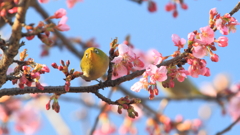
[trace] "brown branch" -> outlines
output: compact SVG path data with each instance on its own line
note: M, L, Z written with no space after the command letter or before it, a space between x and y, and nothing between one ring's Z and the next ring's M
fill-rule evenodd
M238 3L229 14L232 16L234 13L238 12L238 11L240 8L240 2L238 2Z
M100 84L102 85L96 85L81 87L71 87L69 92L73 93L84 92L89 92L94 93L98 96L101 97L101 95L99 95L98 90L101 89L108 87L113 87L118 85L122 83L123 82L131 80L138 76L142 75L145 70L146 69L142 70L136 71L130 74L119 78L115 80L108 80L102 83ZM0 92L0 97L7 95L10 96L21 94L38 93L60 93L58 94L66 93L63 86L56 87L52 86L47 86L49 87L43 87L46 89L42 91L32 87L27 87L23 89L18 88L14 88L2 89ZM165 61L158 65L159 66L167 66L176 62L182 59L182 57L180 56L178 57L177 57L167 61ZM107 103L111 104L112 102L110 101ZM5 79L6 81L6 78Z
M2 17L5 22L6 23L8 23L11 27L13 24L13 23L10 19L5 16Z
M240 115L233 123L228 126L223 130L217 133L216 135L221 135L227 132L228 131L230 131L233 126L237 124L240 120Z
M58 37L59 37L62 42L66 47L68 49L79 58L82 58L82 55L84 54L80 53L79 52L65 36L58 31L56 30L55 29L54 34ZM31 6L40 14L43 19L45 19L49 17L48 13L40 6L38 2L35 1L37 0L32 0L31 2ZM50 20L48 20L47 23L54 23Z
M6 79L7 81L10 80L20 79L20 76L7 75Z
M0 28L1 28L6 24L7 24L3 18L1 16L0 21ZM7 15L5 16L7 16L9 20L13 18L15 15L16 14L11 14L7 12Z
M13 60L13 58L17 55L19 47L20 47L20 42L19 44L21 37L22 23L24 23L25 19L25 15L29 5L29 2L32 0L22 0L19 2L21 6L19 7L18 8L18 9L15 20L12 26L12 32L11 36L9 40L9 45L8 47L3 54L3 56L0 62L0 88L6 81L6 74L8 67L12 64Z
M93 134L97 126L99 120L99 116L100 116L102 112L103 114L103 112L108 105L106 103L101 109L96 119L95 120L94 124L90 132L90 135L94 135ZM113 92L114 91L110 91L109 95L108 96L108 100L110 98ZM101 93L100 95L97 95L95 92L95 95L99 97L99 96L102 97ZM105 98L105 97L104 96L104 98Z

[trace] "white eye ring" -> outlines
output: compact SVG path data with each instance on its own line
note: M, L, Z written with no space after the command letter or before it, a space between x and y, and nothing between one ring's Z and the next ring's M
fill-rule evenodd
M99 53L97 49L94 49L94 51L98 54Z
M86 58L88 58L88 53L85 54Z

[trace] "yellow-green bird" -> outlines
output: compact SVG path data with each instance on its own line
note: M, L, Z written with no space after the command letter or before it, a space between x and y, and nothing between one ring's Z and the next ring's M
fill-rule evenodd
M86 49L83 56L83 57L81 61L80 66L82 70L83 74L81 77L85 80L88 81L95 80L104 75L106 72L108 68L109 64L109 57L101 50L97 48L93 47Z
M176 98L184 98L204 96L199 90L193 83L190 79L186 78L183 82L180 82L176 79L174 79L175 86L172 88L165 88L161 85L163 84L159 84L162 89L168 96Z

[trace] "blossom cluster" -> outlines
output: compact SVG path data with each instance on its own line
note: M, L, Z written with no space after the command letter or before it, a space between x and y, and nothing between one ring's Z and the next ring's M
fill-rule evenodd
M133 68L142 69L143 69L145 65L144 64L140 57L135 53L134 53L133 49L125 44L119 44L113 47L111 47L115 49L116 47L117 46L119 50L115 51L115 56L113 60L110 62L114 63L113 67L112 80L114 80L125 75L129 74L132 69L133 71Z
M150 95L149 98L153 99L155 95L158 95L158 89L155 82L162 82L163 87L174 87L174 81L175 77L179 82L183 82L187 76L191 76L196 78L200 75L206 76L210 76L210 70L207 66L206 60L202 59L205 56L210 55L211 61L215 62L219 62L219 56L213 52L217 50L215 43L220 47L226 47L228 44L228 38L224 36L221 36L217 39L215 39L214 28L218 29L222 34L227 35L230 31L233 32L236 30L235 25L239 25L236 19L227 14L221 17L217 12L215 8L210 10L210 22L209 26L207 26L200 28L200 32L196 31L192 32L188 34L188 41L182 38L175 34L172 35L172 40L174 44L178 49L171 56L174 57L183 57L182 62L177 62L168 66L162 66L156 65L161 63L162 60L169 57L163 57L158 51L153 51L154 56L151 56L157 60L150 64L145 62L145 71L142 78L131 87L131 90L138 92L142 89L147 89ZM183 53L180 52L180 48L181 50L187 42L188 46L188 49L185 49ZM182 66L186 63L189 64L188 71ZM127 54L131 54L129 50L125 49ZM117 64L116 60L112 62Z
M53 32L55 30L62 31L66 31L70 30L70 28L66 23L68 19L68 17L66 15L66 10L61 8L62 9L57 10L53 15L46 19L44 20L46 21L50 19L57 19L61 18L57 25L54 23L46 24L42 21L41 20L35 28L34 25L35 24L26 25L25 27L28 33L27 33L26 37L28 40L32 40L35 36L36 34L40 40L45 44L49 46L50 46L54 43L53 42L49 36L50 36L50 32Z
M74 71L74 69L71 69L70 72L68 68L70 64L70 63L69 59L65 64L63 60L61 60L61 64L63 64L59 66L55 63L52 63L52 67L59 70L63 72L66 77L64 80L66 81L65 84L65 91L69 91L70 89L70 81L76 78L81 76L83 73L78 71Z
M5 1L0 1L0 7L1 7L0 11L0 15L1 17L5 17L7 14L8 13L13 14L17 12L18 7L17 6L19 2L19 0L9 0Z
M14 72L12 73L14 76L19 74L20 73L21 75L19 79L16 79L12 80L13 85L18 83L18 85L22 90L26 84L29 87L31 87L33 82L35 82L36 87L41 90L44 90L44 87L40 84L39 79L40 81L40 75L46 73L50 72L49 68L45 65L34 62L34 59L30 58L28 60L24 61L24 60L28 55L27 56L27 51L26 49L20 53L20 57L19 66L15 67ZM20 64L22 61L23 65Z
M21 101L18 99L8 96L3 96L5 97L1 97L0 102L1 102L0 107L0 122L1 120L0 127L0 134L5 134L3 135L10 134L11 134L11 130L8 129L9 125L8 125L12 118L14 121L14 129L15 127L16 131L21 132L27 134L33 134L40 128L41 122L40 114L38 109L31 104L27 104L23 106Z
M189 9L188 8L187 4L186 4L181 1L182 2L178 1L172 1L168 3L165 5L165 11L169 12L173 11L172 14L175 19L178 15L177 6L177 4L180 4L181 8L185 10Z
M181 115L177 115L175 119L176 120L172 120L168 117L164 115L159 115L157 118L162 124L160 127L159 124L155 119L151 118L148 119L146 123L146 129L149 134L157 134L168 133L174 130L175 130L180 133L186 132L190 132L190 131L196 134L202 126L202 121L199 119L187 120L189 119L184 120L184 119Z

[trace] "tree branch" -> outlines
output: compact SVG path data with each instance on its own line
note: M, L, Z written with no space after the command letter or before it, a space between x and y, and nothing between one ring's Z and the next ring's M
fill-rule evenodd
M232 16L234 13L238 12L238 11L240 8L240 2L238 2L238 3L229 14Z
M223 130L217 133L216 135L221 135L227 132L228 131L230 131L232 127L238 123L240 119L240 115L233 123L228 126Z
M66 47L68 49L79 58L82 58L82 55L84 54L80 53L79 52L65 36L58 31L56 30L55 29L54 33L58 38L59 36L59 38ZM45 19L49 17L48 13L40 6L38 2L35 1L37 0L32 0L31 2L31 6L40 14L43 19ZM47 20L48 23L54 23L50 20Z
M19 5L21 5L18 9L16 16L16 18L12 26L12 32L11 36L9 40L9 45L5 52L4 50L3 56L0 62L0 88L7 80L6 73L8 68L12 63L13 62L13 58L17 55L19 47L20 47L20 42L19 44L21 37L22 23L24 23L25 19L25 15L29 5L29 2L32 0L21 0Z
M131 80L143 74L144 71L145 73L145 69L143 70L139 70L134 72L130 74L119 78L115 80L108 80L98 85L98 84L90 86L80 87L71 87L69 92L71 93L88 92L94 93L98 96L101 97L101 95L99 95L98 90L101 89L108 87L113 87L118 85L122 83L123 82ZM61 94L66 93L66 92L63 86L48 86L43 88L45 89L43 91L36 88L30 87L26 87L23 89L18 88L14 88L2 89L0 92L0 97L7 95L10 96L21 94L38 93L56 93ZM165 61L158 65L159 66L167 66L181 60L182 58L182 56L178 56L170 60ZM107 103L111 104L112 102L110 101ZM5 79L6 81L6 78Z

